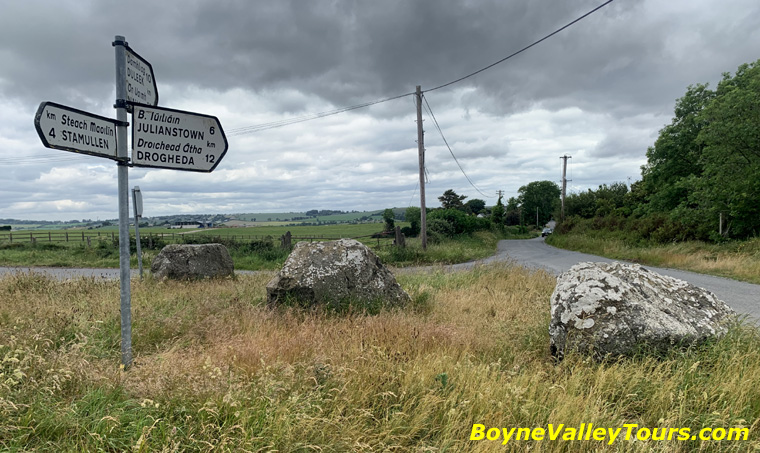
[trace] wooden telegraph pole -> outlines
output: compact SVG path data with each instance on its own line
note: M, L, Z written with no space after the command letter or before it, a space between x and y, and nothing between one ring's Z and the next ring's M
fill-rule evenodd
M416 86L416 103L418 147L419 169L419 180L421 207L420 206L421 212L421 240L423 250L426 250L427 241L426 224L425 184L424 165L424 133L422 125L422 95L421 86Z

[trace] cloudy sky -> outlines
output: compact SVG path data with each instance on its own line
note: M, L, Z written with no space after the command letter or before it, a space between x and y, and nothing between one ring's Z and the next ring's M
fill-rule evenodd
M690 84L709 82L713 88L723 73L760 58L760 3L756 0L617 0L573 26L512 59L456 84L431 90L494 63L601 5L605 0L445 0L181 1L1 0L0 9L0 218L63 220L117 218L117 173L114 161L43 147L33 126L34 115L41 101L51 101L114 118L114 35L124 35L130 46L154 66L161 106L218 116L227 134L230 149L213 174L141 168L129 169L130 187L139 185L144 193L145 215L297 211L312 209L364 210L419 205L418 170L414 97L406 96L357 110L275 128L259 126L411 93L420 84L429 104L461 166L477 188L463 176L428 114L424 113L428 205L438 205L437 197L447 189L494 204L497 189L515 197L519 187L535 180L561 180L561 155L571 155L568 177L571 192L607 183L638 180L647 148L672 117L674 103Z

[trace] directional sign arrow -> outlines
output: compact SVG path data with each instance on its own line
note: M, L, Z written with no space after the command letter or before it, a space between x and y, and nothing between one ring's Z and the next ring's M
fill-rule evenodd
M109 158L116 159L117 153L116 125L118 121L62 105L50 102L42 102L39 107L34 120L35 127L42 142L45 147Z
M151 167L203 172L212 172L223 158L228 148L228 143L220 122L216 117L192 112L134 104L132 116L132 165L139 167Z
M126 61L125 65L126 71L124 75L126 79L126 94L128 102L140 103L154 106L158 104L158 92L152 65L133 50L129 46L125 45L125 57Z

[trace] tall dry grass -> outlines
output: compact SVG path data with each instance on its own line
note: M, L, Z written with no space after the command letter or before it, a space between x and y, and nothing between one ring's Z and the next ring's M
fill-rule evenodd
M32 274L0 278L0 450L79 451L484 451L746 451L760 447L756 428L760 414L760 337L755 329L737 326L722 341L659 358L639 357L599 364L571 355L557 365L548 354L549 299L555 279L547 274L503 265L477 268L469 272L401 275L398 279L414 298L412 307L369 314L356 310L345 313L290 308L270 309L263 304L268 274L221 281L189 282L132 282L135 365L128 371L119 370L118 283L84 279L60 282ZM545 427L550 423L579 427L582 422L610 428L633 422L645 427L749 427L750 441L618 441L612 445L597 441L511 441L506 447L499 442L469 440L474 422L491 427Z
M760 238L721 244L712 244L696 241L679 242L668 244L651 244L633 243L613 234L606 235L602 232L594 232L594 234L572 232L564 235L553 235L547 239L547 243L559 247L603 256L614 259L628 260L653 266L673 268L720 276L760 284Z

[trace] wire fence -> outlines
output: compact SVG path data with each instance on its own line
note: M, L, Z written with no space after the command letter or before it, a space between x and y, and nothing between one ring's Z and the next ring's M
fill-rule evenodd
M119 236L118 232L82 232L16 232L0 233L0 243L84 243L90 246L93 241L109 240L113 242L118 241ZM252 235L242 234L220 235L197 233L190 234L184 233L162 233L141 233L141 242L186 243L236 242L255 241L265 241L280 242L282 238L271 235ZM343 239L353 239L379 247L391 245L394 238L392 234L377 234L353 237L319 235L301 236L289 236L293 242L307 241L311 242L318 241L327 241Z

